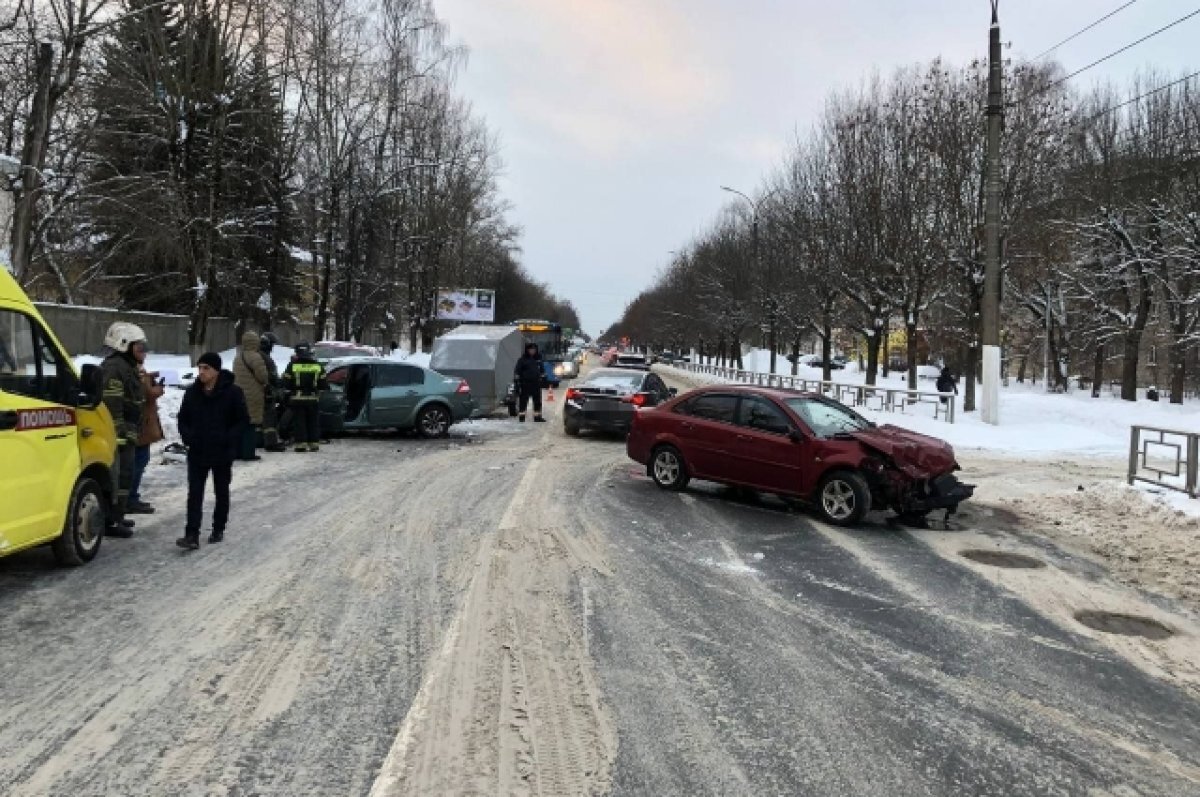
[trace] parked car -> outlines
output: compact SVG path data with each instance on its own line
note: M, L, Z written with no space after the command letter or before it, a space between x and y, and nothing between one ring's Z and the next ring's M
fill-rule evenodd
M381 353L376 347L357 344L352 342L338 341L320 341L313 345L313 354L315 359L323 365L327 365L331 360L347 357L382 357Z
M390 429L414 430L423 437L434 438L446 435L450 425L469 418L477 407L466 379L446 376L438 372L412 364L371 357L354 357L335 361L328 374L329 390L322 392L319 402L323 434L334 434L350 430Z
M646 355L637 353L621 353L616 355L611 364L614 367L628 368L649 369L650 363Z
M821 395L781 389L723 385L697 389L654 408L635 414L627 442L627 454L647 467L649 476L662 488L681 491L692 478L751 488L810 503L824 520L841 526L859 522L868 510L890 508L904 517L921 517L938 508L951 513L973 493L973 486L962 483L953 473L960 469L951 446L943 441L891 425L877 426L838 402Z
M564 429L568 435L576 436L583 430L599 430L624 434L628 431L634 417L643 407L652 407L671 398L675 393L674 389L669 389L659 376L648 371L623 368L601 368L591 371L583 381L567 389L563 407Z

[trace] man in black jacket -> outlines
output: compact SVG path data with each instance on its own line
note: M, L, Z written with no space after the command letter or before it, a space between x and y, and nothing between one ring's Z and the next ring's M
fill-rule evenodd
M198 548L205 487L208 475L212 474L216 500L209 544L222 541L229 514L229 491L232 475L232 463L236 457L242 436L250 420L243 392L234 382L233 373L222 369L221 356L213 351L200 356L196 381L186 392L177 419L179 431L187 450L188 481L187 520L184 536L176 541L179 547L191 550Z
M531 342L526 345L525 353L518 360L514 369L514 379L517 383L519 395L519 406L518 422L524 422L526 410L531 398L533 400L534 422L544 422L542 411L541 382L544 376L543 361L536 344Z

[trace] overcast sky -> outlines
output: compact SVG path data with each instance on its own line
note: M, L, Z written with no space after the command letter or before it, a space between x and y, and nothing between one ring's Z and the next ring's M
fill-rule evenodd
M522 261L531 273L578 307L585 329L594 336L613 322L672 256L712 222L732 196L718 189L725 184L751 194L772 168L781 163L792 141L812 126L829 92L853 86L871 73L942 57L955 64L986 56L990 0L434 0L452 42L466 45L470 54L457 86L499 137L504 167L501 190L513 207L509 218L523 228ZM1129 0L1000 0L1000 21L1008 55L1031 58ZM1071 72L1195 10L1200 4L1191 0L1138 0L1107 21L1058 49L1055 56ZM1106 78L1121 81L1150 65L1176 76L1200 69L1200 57L1191 56L1200 37L1199 15L1072 80L1083 88Z

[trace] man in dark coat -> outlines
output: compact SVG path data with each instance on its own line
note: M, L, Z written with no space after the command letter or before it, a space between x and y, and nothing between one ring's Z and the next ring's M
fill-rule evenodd
M526 410L531 398L533 403L534 417L534 422L545 422L542 413L541 382L544 376L543 361L536 344L527 343L523 356L519 358L514 369L514 379L517 383L519 395L519 403L518 422L524 422Z
M278 339L273 332L267 331L260 338L260 352L264 359L268 372L268 380L262 425L263 445L267 452L281 452L287 449L279 440L278 427L279 414L278 404L282 386L277 365L272 357L272 351Z
M950 367L943 367L936 381L936 387L939 392L944 393L958 393L956 380L949 368ZM948 397L943 397L940 401L944 404L948 402Z
M233 373L222 369L221 356L213 351L200 356L196 382L186 391L177 419L179 432L187 449L188 482L187 519L184 536L177 541L177 545L186 549L198 549L205 487L208 475L212 474L216 500L209 544L222 541L229 514L229 491L232 475L232 464L237 455L243 433L250 421L244 395L235 383Z

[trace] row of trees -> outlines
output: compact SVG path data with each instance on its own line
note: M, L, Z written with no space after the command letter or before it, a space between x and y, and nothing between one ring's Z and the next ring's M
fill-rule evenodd
M575 309L529 277L519 263L518 230L507 221L496 178L500 165L495 138L452 89L464 53L449 45L429 0L52 0L46 5L4 0L0 14L0 135L14 168L10 184L15 203L11 256L13 272L34 294L74 303L111 301L128 308L189 314L193 345L203 341L208 318L226 314L264 326L310 314L319 331L362 338L367 331L416 343L430 323L432 291L439 286L493 287L502 317L540 316L579 328Z
M732 204L660 274L653 286L634 300L606 337L624 335L654 345L699 347L706 353L740 363L741 344L750 335L796 350L815 337L828 363L836 335L854 332L866 354L867 382L874 384L887 330L897 325L906 329L908 381L915 388L920 343L957 371L974 375L979 362L983 266L986 64L954 68L938 60L830 97L819 120L751 200ZM1048 344L1054 382L1065 389L1070 375L1088 374L1096 392L1110 370L1119 373L1122 397L1133 400L1147 334L1165 342L1170 362L1171 401L1181 402L1200 327L1200 160L1200 81L1148 75L1119 90L1109 87L1082 94L1068 86L1057 64L1017 64L1008 71L1002 160L1003 270L1002 335L1008 363L1023 378L1027 360ZM967 379L964 405L974 409L974 379Z

